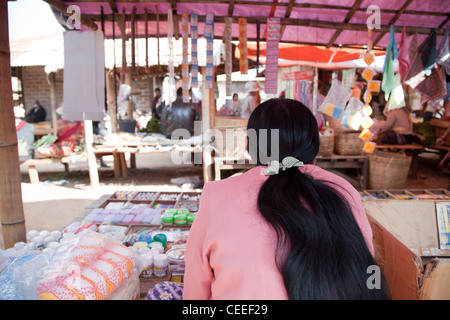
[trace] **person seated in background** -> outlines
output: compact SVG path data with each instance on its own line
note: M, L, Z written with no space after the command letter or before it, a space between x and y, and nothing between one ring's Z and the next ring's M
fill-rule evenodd
M30 124L24 120L25 114L25 110L21 107L16 106L14 109L15 121L18 143L19 161L23 162L34 157L34 141L35 137L34 132L34 126Z
M381 140L381 144L401 145L414 143L419 141L414 134L413 129L413 125L409 107L407 104L407 106L389 111L385 113L386 119L384 120L374 119L374 124L370 129L374 136L373 136L372 140L377 141ZM385 107L385 111L388 110L388 102Z
M240 115L241 111L241 101L240 103L238 93L234 93L232 99L233 100L232 103L233 113L236 115Z
M46 117L46 111L40 104L38 100L35 100L34 104L32 109L30 109L25 118L25 121L29 123L35 123L45 121Z
M201 113L199 109L198 104L190 102L186 103L183 102L182 91L181 87L177 89L177 97L171 106L166 107L163 113L161 120L161 133L165 135L166 137L171 138L173 132L177 129L186 129L192 137L194 134L194 122L200 120L201 120Z

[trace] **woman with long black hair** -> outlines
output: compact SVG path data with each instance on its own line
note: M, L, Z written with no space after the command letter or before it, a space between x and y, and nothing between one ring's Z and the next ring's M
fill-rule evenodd
M288 99L271 99L259 105L253 112L248 122L248 149L257 166L244 174L224 180L207 183L204 188L199 209L188 239L185 256L184 299L389 299L389 291L380 270L378 273L377 286L369 285L370 270L377 269L372 241L372 232L358 192L344 179L312 164L320 146L317 123L314 116L307 107L297 101Z

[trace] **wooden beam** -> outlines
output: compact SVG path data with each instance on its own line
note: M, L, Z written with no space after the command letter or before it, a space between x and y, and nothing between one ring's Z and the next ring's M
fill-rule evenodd
M8 1L0 1L0 112L2 115L2 124L0 128L0 212L1 228L3 237L4 249L13 247L15 243L21 241L26 242L26 232L22 198L20 166L18 148L18 141L15 126L15 119L13 105L13 100L11 82L11 65L9 44L8 21Z
M287 8L285 14L285 18L289 18L292 11L293 7L295 3L295 0L290 0ZM280 31L280 40L282 39L286 26L287 25L282 25Z
M353 5L349 11L344 19L343 23L349 23L350 20L354 14L357 9L360 5L362 1L363 0L355 0L354 4ZM328 48L331 46L341 33L342 31L342 29L338 30L336 30L336 31L328 42L327 47Z
M411 4L412 0L406 0L402 7L400 9L396 14L391 20L389 23L389 25L393 25L404 12L409 5ZM375 46L384 36L388 31L382 31L377 38L373 43L373 46ZM408 32L407 30L406 32Z
M233 14L235 2L235 0L231 0L230 2L229 0L228 15L228 16L232 16Z
M319 28L345 30L367 31L367 24L345 23L338 23L327 21L304 19L284 18L280 18L280 23L286 25L303 26ZM406 26L406 32L414 32L417 30L419 34L429 34L432 30L436 30L437 35L443 35L446 30L426 27L414 27ZM256 24L257 21L266 21L268 17L256 16L251 17L237 16L232 16L233 23L238 23L238 18L246 18L248 24ZM376 31L383 32L389 32L390 28L390 25L383 25ZM215 16L215 22L221 23L225 23L225 16ZM136 14L136 21L145 21L145 14ZM156 21L156 14L148 14L148 21ZM204 23L206 19L206 16L198 16L198 22ZM100 15L85 15L85 16L93 19L100 18ZM394 26L396 32L401 32L403 27L404 26ZM112 15L105 15L105 21L112 21ZM160 20L167 21L167 15L160 15ZM181 15L174 15L175 18L181 19Z
M439 28L443 28L450 19L450 14L448 14L446 19L439 25Z
M256 1L234 0L229 1L225 0L178 0L177 3L200 3L209 4L213 2L216 4L229 4L232 2L236 5L246 5L263 6L274 5L278 7L288 7L289 3L285 2L271 3L264 1ZM311 8L318 9L337 10L341 10L348 11L352 8L348 6L334 5L325 4L303 3L295 3L293 7L296 8ZM402 13L412 15L418 15L441 16L447 16L447 12L423 11L410 10L406 10ZM379 8L381 13L397 13L397 10L389 9L383 9ZM77 0L76 2L88 3L97 2L98 0ZM122 0L115 0L115 2L124 3L136 2L138 1ZM361 12L367 12L367 8L362 7L355 10ZM150 0L148 3L155 2ZM142 0L139 2L143 2Z
M178 21L182 20L181 19L181 15L178 15L176 6L177 0L171 0L171 4L173 16L173 30L175 39L178 40L179 38L179 26Z

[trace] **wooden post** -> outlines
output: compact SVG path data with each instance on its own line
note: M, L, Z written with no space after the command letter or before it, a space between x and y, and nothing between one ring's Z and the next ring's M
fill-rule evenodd
M91 185L92 188L99 188L99 181L96 157L93 150L93 126L91 120L84 120L84 131L85 137L86 153L87 153L89 173Z
M0 213L4 245L5 249L11 247L17 242L22 241L26 242L26 233L25 222L22 199L21 182L20 165L18 151L18 142L15 127L15 120L13 108L13 100L11 82L11 69L8 28L8 12L7 1L0 1L0 111L3 123L0 128Z
M133 89L132 82L132 75L131 71L128 70L125 75L125 83L130 86L131 93L130 94L128 103L127 116L128 119L133 120L133 104L132 93Z
M212 92L212 98L214 98L214 90L206 89L205 86L205 67L201 67L203 77L202 92L202 127L203 139L204 141L210 137L212 132L211 128L211 90ZM203 168L203 179L205 184L212 180L212 172L213 164L212 151L209 147L209 145L204 145L203 150L202 164Z
M52 122L53 134L57 136L57 117L56 113L57 103L56 82L55 74L54 72L50 72L48 76L48 77L50 84L50 92L51 110Z
M108 108L111 124L111 132L116 134L117 130L117 108L115 100L115 92L114 79L115 75L113 70L107 70L106 73L106 78L107 98L107 102Z

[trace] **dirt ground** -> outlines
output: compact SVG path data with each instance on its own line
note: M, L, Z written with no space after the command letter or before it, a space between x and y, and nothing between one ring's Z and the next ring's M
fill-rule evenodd
M160 154L136 154L136 169L129 169L129 178L114 178L112 157L103 157L108 167L103 169L98 163L100 187L93 189L90 185L87 162L82 159L69 165L69 172L64 172L64 167L60 163L37 166L40 180L40 184L30 184L26 166L21 166L22 180L22 196L25 220L26 230L61 230L75 219L89 206L103 196L111 194L118 190L151 191L165 190L170 191L201 189L202 185L203 170L201 166L196 166L192 164L174 165L171 160L169 152ZM448 172L437 169L439 158L434 154L424 153L419 158L417 179L408 178L405 184L404 189L446 189L450 187L450 176ZM0 248L4 249L3 237L0 229Z

